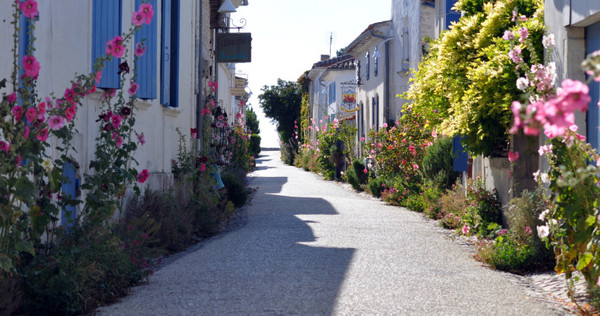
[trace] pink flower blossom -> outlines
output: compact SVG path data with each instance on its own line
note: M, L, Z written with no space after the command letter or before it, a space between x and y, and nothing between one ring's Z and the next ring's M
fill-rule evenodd
M51 130L58 130L64 127L65 123L65 121L63 117L62 116L54 115L55 116L51 116L48 121L48 125Z
M19 121L21 118L23 114L23 108L21 106L17 105L15 105L12 109L13 116L15 117L16 121Z
M29 126L25 126L24 129L24 130L23 134L24 138L28 138L30 133L30 129Z
M518 30L520 36L519 41L520 42L522 43L524 40L528 38L529 34L528 29L524 27Z
M106 54L110 56L111 55L117 58L121 58L124 55L125 51L125 47L121 44L123 43L123 39L122 37L117 35L113 39L108 41L106 45Z
M417 164L413 164L412 166L414 170L418 170L419 169L419 165Z
M95 75L95 82L98 84L100 84L100 82L102 75L102 70L99 70Z
M44 128L36 137L37 140L43 142L45 142L47 140L48 136L48 129L46 128Z
M213 81L209 81L208 85L214 92L218 87L218 83Z
M505 40L510 41L508 40L513 40L515 39L514 35L511 31L507 30L504 33L503 37L501 37Z
M363 170L364 175L365 174L369 173L368 172L368 171L365 167Z
M134 50L135 55L139 57L143 56L146 50L146 47L141 44L143 43L137 43L136 45L135 52Z
M138 12L140 12L143 16L145 18L145 22L146 24L150 24L152 20L154 12L153 9L152 5L147 3L143 3L145 4L141 4L139 9Z
M65 100L70 104L73 104L74 102L75 97L75 93L73 89L69 88L68 87L65 91L64 96Z
M508 55L514 63L518 64L524 61L521 55L522 51L520 47L519 46L515 46L511 51L509 51Z
M138 83L132 82L129 89L128 88L128 93L132 96L134 96L136 94L139 87Z
M543 36L543 38L542 42L544 47L547 48L553 48L555 45L555 41L554 34L550 34L547 36Z
M74 105L65 110L65 117L67 121L67 122L71 122L71 121L74 117L76 114L76 106Z
M144 133L140 134L136 137L138 137L138 141L143 145L144 145L146 141L145 140L144 134L142 134Z
M114 129L118 129L122 120L121 116L117 115L118 114L113 114L111 118L111 122Z
M34 122L37 115L37 112L35 108L33 107L31 107L26 111L26 115L25 113L28 122L31 123L33 123Z
M143 183L148 179L149 175L149 173L147 169L143 169L137 176L137 180L139 183Z
M7 99L8 103L15 103L17 100L17 95L13 92L14 93L9 94Z
M206 170L206 164L202 163L200 167L200 171L203 172Z
M510 162L515 162L519 157L519 152L509 152L508 154L508 158Z
M9 149L10 151L11 144L5 141L0 141L0 150L5 151L8 155Z
M365 141L365 137L361 137L361 139L360 137L361 141L365 142L363 141Z
M470 229L470 227L466 225L464 225L462 229L462 233L465 235L467 235L469 233ZM453 215L451 212L450 215Z
M39 72L40 68L40 64L34 56L25 55L22 60L23 66L24 71L25 69L25 76L30 77L37 79Z
M140 11L134 11L132 15L132 19L131 23L136 26L141 26L144 22L144 16L142 12Z
M28 18L32 19L38 16L39 13L37 7L37 2L33 0L27 0L23 2L19 2L19 8L22 12L25 17Z
M122 136L118 136L116 141L116 145L118 148L122 148L121 147L123 143L123 138Z
M532 235L533 233L533 232L530 226L526 226L525 231L526 234L528 235Z

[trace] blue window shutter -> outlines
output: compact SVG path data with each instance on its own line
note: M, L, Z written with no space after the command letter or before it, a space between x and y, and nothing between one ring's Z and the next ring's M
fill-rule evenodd
M374 76L378 76L379 56L378 47L376 46L374 50Z
M451 22L457 22L460 18L462 13L452 10L452 8L457 1L458 0L446 0L446 29L448 29L451 24Z
M600 147L599 127L600 123L600 112L598 106L594 106L600 101L600 83L593 81L589 84L589 91L591 99L592 99L587 114L587 140L594 148L599 149ZM589 54L598 50L600 50L600 21L586 28L586 54Z
M18 76L19 86L23 88L23 83L21 79L25 72L23 68L22 62L25 55L26 56L30 42L31 34L29 34L30 19L26 18L22 13L19 19L19 31L18 54ZM18 103L21 105L23 104L23 100L19 97Z
M462 141L465 137L457 137L459 136L453 138L453 169L459 172L463 172L468 170L468 155L464 149Z
M164 0L162 10L162 30L161 83L161 104L170 107L178 107L178 67L179 23L179 0Z
M138 59L136 66L137 72L137 76L136 80L139 86L139 89L136 95L138 98L145 99L156 99L157 95L157 40L157 26L156 15L152 20L151 24L147 25L143 24L141 28L135 33L135 43L141 43L143 41L146 48L145 54ZM135 8L138 9L143 2L151 4L153 8L157 8L156 4L158 0L135 0Z
M63 168L63 172L62 193L64 197L68 200L72 200L76 198L79 185L79 181L76 177L76 169L73 163L67 161ZM72 227L76 220L76 207L73 205L67 205L61 212L61 225L64 227Z
M92 71L94 71L93 67L97 58L106 54L106 45L107 41L111 40L116 36L121 34L121 0L93 0L92 27ZM112 88L116 89L120 87L120 78L118 74L118 66L121 59L114 58L109 62L107 62L102 70L102 78L97 86L100 88Z

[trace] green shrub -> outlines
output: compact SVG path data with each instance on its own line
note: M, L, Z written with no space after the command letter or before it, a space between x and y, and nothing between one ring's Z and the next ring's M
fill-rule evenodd
M348 182L353 188L354 189L358 191L362 191L362 188L355 170L354 168L350 168L348 169L347 169L345 174Z
M528 243L519 243L512 233L508 233L501 236L499 236L493 241L488 240L480 241L477 250L476 260L477 259L488 264L493 268L500 270L512 272L519 272L528 271L531 266L531 261L535 258L536 250Z
M375 197L379 198L381 197L381 193L386 189L387 185L386 181L381 177L377 177L377 178L372 179L368 184L369 193Z
M368 180L368 173L365 173L365 165L359 160L354 160L352 163L352 168L357 176L357 181L358 179L359 184L367 184Z
M453 139L450 137L440 137L428 147L422 163L423 171L425 178L429 180L440 189L449 189L455 182L459 175L459 173L453 169Z
M221 177L227 191L227 195L228 199L234 203L235 207L239 207L244 206L247 200L248 194L245 185L239 178L234 175L228 173L224 173Z
M486 237L492 232L490 224L495 224L500 225L502 221L502 209L496 191L491 192L486 189L482 181L477 180L468 188L467 195L469 205L463 220L467 226L479 236Z
M464 188L460 185L454 185L451 190L446 191L446 193L441 196L439 201L441 210L437 214L437 219L439 219L442 227L450 229L457 229L463 227L463 221L462 219L466 212L467 206L467 200L465 195Z
M258 158L258 156L260 153L260 135L256 134L252 134L250 138L250 144L248 148L248 153L250 156L254 156L254 158Z

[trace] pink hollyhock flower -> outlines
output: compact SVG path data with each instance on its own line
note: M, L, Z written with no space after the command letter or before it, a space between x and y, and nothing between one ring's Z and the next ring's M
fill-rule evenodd
M25 76L35 78L37 78L39 73L40 67L40 65L36 58L32 56L27 55L22 58L23 67L25 71Z
M37 135L36 134L36 138L38 141L45 142L47 140L48 136L48 130L49 129L45 128Z
M24 138L28 138L29 134L30 134L30 130L29 126L25 126L24 129L24 130L23 134Z
M363 141L365 141L365 137L361 137L361 141L365 142Z
M218 83L213 81L209 81L208 85L214 92L218 87Z
M203 172L206 170L206 164L202 163L200 167L200 171Z
M136 47L134 52L136 56L140 57L144 55L146 48L146 47L141 44L143 43L138 43L137 42Z
M19 167L20 166L22 161L22 157L19 155L17 155L17 165L15 166Z
M510 162L515 162L519 157L519 152L509 152L508 154L508 158Z
M544 47L547 48L553 48L555 45L555 41L554 34L548 34L550 35L546 36L544 34L542 42Z
M589 86L579 81L569 79L565 79L562 83L562 90L558 95L555 100L559 109L565 112L573 112L577 110L583 112L587 111L589 102L591 101L589 94Z
M129 89L128 88L128 93L132 96L134 96L136 94L139 87L138 83L132 82Z
M525 231L526 234L528 235L532 235L533 233L533 232L530 226L526 226Z
M364 175L365 174L369 173L368 172L368 171L365 167L363 170Z
M141 26L144 22L145 19L143 13L140 11L135 11L132 16L132 21L131 23L136 26Z
M19 8L22 12L25 17L28 18L32 19L38 16L39 13L37 7L37 2L33 0L27 0L23 2L19 2Z
M15 117L16 121L19 121L21 118L23 114L23 108L21 106L15 105L12 109L13 116Z
M388 124L387 123L383 123L382 127L383 126L385 128L389 127L388 126Z
M143 145L144 145L146 141L145 140L144 134L142 133L143 134L139 134L138 137L138 141Z
M518 30L520 36L519 41L520 42L522 43L527 37L528 39L529 34L528 29L524 27Z
M98 85L99 84L102 76L102 70L99 70L95 75L95 81Z
M106 46L105 51L106 55L110 56L111 55L112 55L114 44L115 43L111 40L110 40L106 42Z
M118 136L116 141L116 145L118 148L122 148L121 147L123 143L123 138L122 136Z
M113 116L111 118L111 122L114 129L118 129L120 125L122 119L119 115L115 114L113 114Z
M522 51L520 47L519 46L515 46L511 51L509 51L508 55L514 63L518 64L521 62L523 62L523 59L521 55Z
M51 130L58 130L64 127L65 123L65 121L63 117L57 115L53 115L55 116L50 117L48 121L48 125Z
M118 134L117 132L113 132L111 135L111 140L115 140L117 138Z
M503 37L502 37L503 39L508 41L510 40L514 40L515 38L512 32L508 30L507 29L504 33Z
M147 169L143 169L137 176L137 180L139 183L143 183L148 179L149 175L149 173Z
M418 170L419 169L419 165L417 164L413 164L412 166L414 170Z
M71 122L71 121L74 117L76 114L76 106L71 106L65 110L65 117L67 121L67 122Z
M465 235L467 235L469 233L470 229L470 227L466 225L464 225L462 229L462 233ZM452 213L449 214L452 215Z
M73 104L74 101L75 103L75 91L72 89L68 88L66 89L65 90L65 99L69 104Z
M152 5L147 3L143 3L145 4L141 4L139 9L138 12L140 12L145 19L145 23L148 24L150 24L152 20L154 12L153 9Z
M11 144L5 141L0 141L0 150L5 151L8 155L9 149L10 151Z
M113 39L108 41L106 45L106 51L107 55L111 55L115 57L120 58L124 55L125 51L125 47L122 45L123 39L122 37L117 35Z
M13 103L16 102L16 96L15 92L12 92L12 93L8 95L7 100L9 103Z
M35 108L34 107L30 107L26 112L26 115L25 113L28 122L31 123L33 123L37 115L37 112Z

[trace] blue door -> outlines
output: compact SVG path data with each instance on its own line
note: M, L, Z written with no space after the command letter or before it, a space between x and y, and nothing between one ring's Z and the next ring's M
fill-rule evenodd
M588 142L596 149L600 148L600 139L598 133L599 132L598 128L600 125L600 116L597 104L600 99L600 83L593 81L589 84L590 90L590 95L592 100L587 113L587 134ZM586 54L589 54L600 49L600 21L586 28Z

